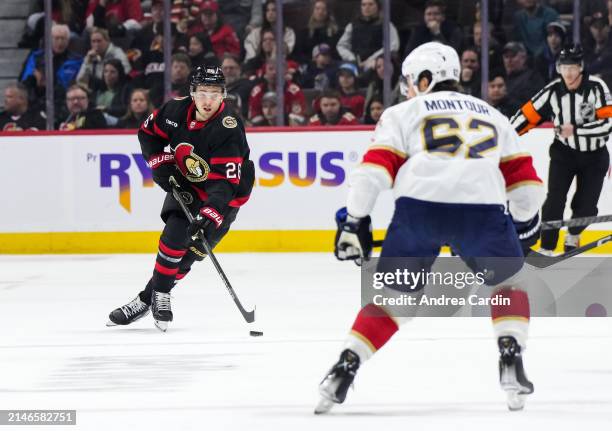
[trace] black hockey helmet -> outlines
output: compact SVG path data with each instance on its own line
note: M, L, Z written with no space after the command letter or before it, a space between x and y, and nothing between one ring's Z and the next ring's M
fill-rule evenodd
M192 72L189 79L190 85L190 92L193 93L197 87L197 86L202 85L218 86L223 89L224 97L226 96L225 78L221 68L217 66L197 66Z
M564 47L561 51L559 55L559 64L577 64L582 65L584 56L582 48L580 44L569 44Z

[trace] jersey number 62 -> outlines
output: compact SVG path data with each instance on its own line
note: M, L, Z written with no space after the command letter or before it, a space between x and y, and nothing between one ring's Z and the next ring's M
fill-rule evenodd
M482 153L494 149L497 145L498 134L494 125L483 120L473 118L468 120L462 126L454 117L430 117L425 119L421 129L425 148L428 152L437 153L444 153L450 156L457 156L460 148L464 145L465 151L464 156L467 158L483 158ZM474 142L465 142L462 131L484 131L488 132L481 138ZM445 128L447 133L440 133L439 128Z

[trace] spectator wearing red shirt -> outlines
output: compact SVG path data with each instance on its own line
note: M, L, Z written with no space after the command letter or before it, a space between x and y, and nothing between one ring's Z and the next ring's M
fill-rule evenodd
M356 85L356 79L358 75L358 69L353 63L344 63L339 66L337 74L338 88L341 98L341 105L349 110L355 117L360 118L363 116L365 101L365 97L361 94L357 92Z
M266 62L263 80L255 85L251 91L249 98L249 113L248 117L250 122L253 123L260 121L258 117L262 116L262 100L265 93L272 91L276 88L276 65L275 60L270 60ZM294 124L303 123L306 110L306 106L305 97L301 88L296 84L290 81L285 81L284 102L285 113L289 116L290 123Z
M337 90L329 89L323 91L319 101L319 108L316 114L310 118L309 126L322 126L345 125L355 125L359 124L358 120L351 112L341 106L341 98L340 94Z
M107 28L111 37L120 37L125 36L126 31L137 31L141 29L141 22L143 19L143 14L140 0L90 0L88 6L86 13L86 24L87 28L97 27L98 28Z
M225 53L229 53L237 56L240 55L240 42L232 27L224 23L218 13L219 8L218 3L214 0L205 0L200 7L200 23L197 22L190 28L189 33L190 36L200 32L207 34L213 46L215 54L220 61Z

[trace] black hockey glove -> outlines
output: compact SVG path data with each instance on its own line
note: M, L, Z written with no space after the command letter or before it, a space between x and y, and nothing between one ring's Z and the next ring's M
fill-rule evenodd
M153 155L148 162L148 165L151 169L154 182L160 186L165 191L171 193L172 189L168 179L172 176L178 176L179 171L176 168L173 154L164 152Z
M200 210L188 228L188 234L192 237L196 236L201 230L206 230L207 227L212 224L213 224L217 230L222 224L224 219L222 214L218 211L212 207L208 206L203 206Z
M515 221L513 218L513 222L521 244L523 250L523 254L526 256L529 252L532 246L536 244L540 236L541 228L539 213L535 213L537 214L531 219L523 222Z
M349 215L345 206L337 211L336 215L337 231L335 238L335 244L334 253L337 259L342 260L354 260L357 265L361 265L363 260L369 260L371 255L373 244L371 221L370 215L363 218L356 218Z

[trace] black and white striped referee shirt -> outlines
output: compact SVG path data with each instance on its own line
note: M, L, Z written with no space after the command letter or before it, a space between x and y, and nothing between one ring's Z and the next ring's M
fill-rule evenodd
M597 77L584 73L581 85L574 91L569 91L561 77L553 80L522 106L512 118L511 122L518 134L522 135L532 128L545 121L553 121L555 128L555 139L576 150L585 152L596 150L606 145L607 140L612 131L612 97L608 88L604 81ZM574 128L574 135L563 139L559 134L558 127L565 124L572 124Z

